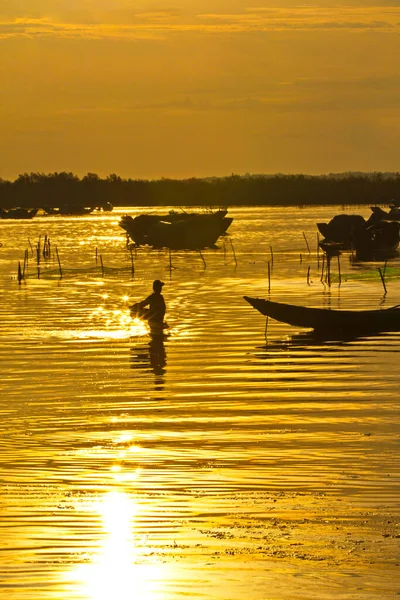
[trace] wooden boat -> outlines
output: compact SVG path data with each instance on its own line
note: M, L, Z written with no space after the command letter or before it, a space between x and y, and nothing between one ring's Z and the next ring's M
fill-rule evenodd
M380 213L381 209L375 210L372 206L372 214L366 222L361 215L337 215L328 223L317 223L318 230L326 237L318 244L327 255L332 256L346 250L355 250L356 260L385 260L396 255L400 240L399 232L400 226L398 222L382 220Z
M232 221L226 217L226 211L219 211L215 213L185 213L178 219L176 213L165 215L143 214L133 218L127 214L122 217L119 224L128 234L131 239L138 245L149 245L155 248L167 247L173 249L200 249L214 246L219 237L224 233Z
M37 208L30 210L22 208L17 207L12 209L6 210L0 209L0 218L5 219L32 219L37 214L38 210Z
M332 332L338 334L370 334L393 331L400 331L400 304L389 309L367 310L338 310L306 307L275 302L263 299L244 296L244 299L263 315L296 327L312 329L317 333Z

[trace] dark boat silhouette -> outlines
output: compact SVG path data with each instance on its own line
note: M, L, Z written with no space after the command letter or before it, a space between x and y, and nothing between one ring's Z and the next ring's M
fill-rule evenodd
M389 309L367 310L338 310L306 307L270 301L263 299L244 296L245 300L263 315L293 326L311 329L320 334L331 332L341 335L344 333L358 335L400 331L400 304Z

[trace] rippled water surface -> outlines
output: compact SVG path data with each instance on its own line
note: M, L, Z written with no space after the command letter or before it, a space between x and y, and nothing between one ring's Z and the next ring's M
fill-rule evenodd
M389 598L400 594L399 562L399 350L400 333L343 341L316 342L305 332L270 320L267 329L265 319L243 300L243 295L269 297L274 300L321 307L367 309L400 303L400 259L390 260L385 271L386 296L376 263L355 263L347 253L332 262L331 287L321 277L322 257L317 255L317 221L325 221L344 209L328 207L306 208L238 208L229 210L235 221L215 250L171 252L140 248L130 254L118 221L124 210L78 217L38 216L31 221L0 221L0 270L1 284L0 357L2 366L0 408L1 477L0 500L0 598L68 600L215 598L223 600L370 598ZM156 277L164 280L168 327L164 339L152 338L142 322L130 320L128 305L147 296ZM36 262L36 246L49 236L52 257ZM18 283L18 260L23 268L25 250L29 256L24 281ZM369 207L346 210L369 216Z

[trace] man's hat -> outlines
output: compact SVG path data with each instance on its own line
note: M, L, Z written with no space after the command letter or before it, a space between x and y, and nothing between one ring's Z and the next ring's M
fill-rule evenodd
M161 287L165 285L164 282L163 282L159 280L155 280L153 283L153 288L154 286L157 287Z

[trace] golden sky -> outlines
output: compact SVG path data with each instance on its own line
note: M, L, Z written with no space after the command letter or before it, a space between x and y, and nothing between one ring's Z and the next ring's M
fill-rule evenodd
M302 5L296 1L213 0L0 0L0 178L13 179L21 172L71 171L81 176L91 171L103 176L114 172L124 177L143 178L207 176L252 173L322 173L348 171L399 171L400 147L400 0L381 3L365 0L342 5L325 1Z

